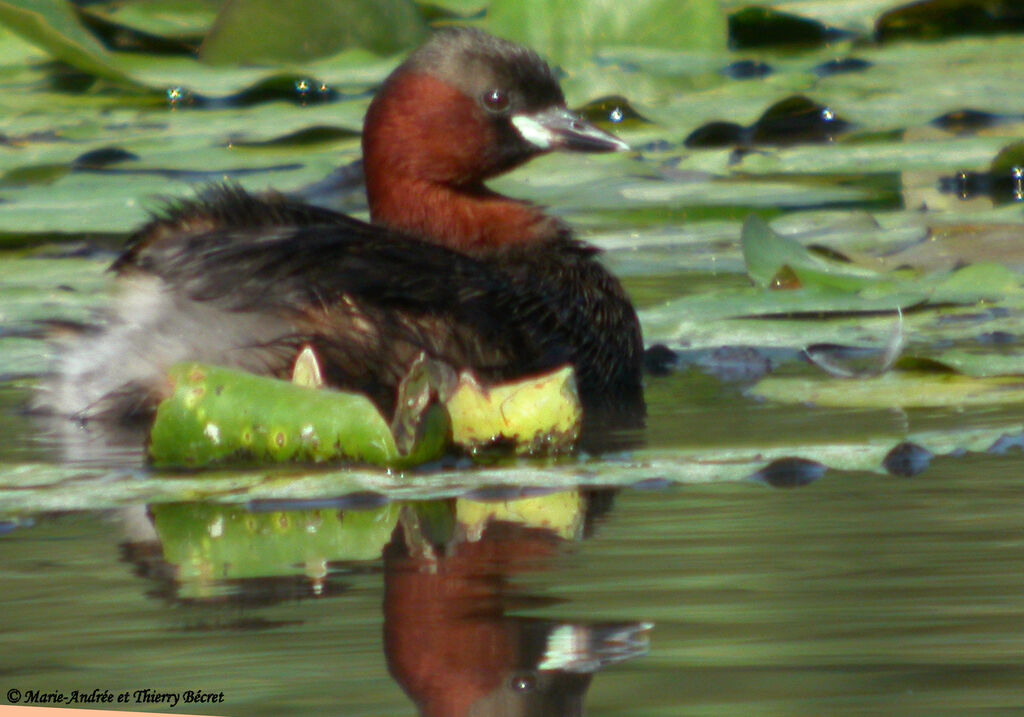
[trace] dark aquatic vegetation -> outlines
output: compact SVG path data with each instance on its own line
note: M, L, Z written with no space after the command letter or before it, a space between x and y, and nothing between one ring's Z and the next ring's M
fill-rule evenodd
M693 131L684 141L685 146L696 148L719 148L733 146L767 145L786 146L808 143L830 142L851 127L850 123L840 118L832 108L817 103L803 96L795 95L777 102L767 109L755 123L747 127L731 122L715 121L706 124Z
M938 40L943 38L967 35L989 35L1024 32L1024 6L1017 0L919 0L890 10L879 16L875 26L875 38L881 42L911 39Z
M73 169L84 170L104 169L111 165L129 161L136 161L140 159L138 155L119 147L113 146L89 151L78 156L71 164Z
M818 21L765 7L755 7L746 8L729 16L728 21L730 47L737 50L741 49L780 46L796 46L809 47L854 38L855 34L848 31L828 26Z
M81 7L84 3L79 3L77 14L82 23L99 39L108 50L115 52L145 53L155 55L193 57L198 50L202 40L202 36L184 37L162 36L140 30L104 17L89 11L87 7Z
M952 176L940 177L938 184L939 190L944 193L957 195L961 200L967 200L982 196L990 197L997 203L1019 202L1024 200L1024 167L1014 167L1008 171L1000 172L974 172L962 170Z
M721 69L721 73L727 77L737 80L743 80L758 79L769 76L774 72L773 68L769 64L759 60L739 60L728 65Z
M788 145L792 144L830 142L850 128L850 123L844 120L830 107L819 104L803 96L793 96L777 102L769 108L752 128L752 143L757 144Z
M635 110L626 98L618 95L613 95L595 100L575 110L579 114L593 122L603 122L618 125L628 125L634 123L640 124L645 123L649 125L650 121Z
M825 77L856 72L862 72L874 66L872 62L859 58L847 57L849 58L837 59L831 60L820 64L812 68L812 72L819 77Z
M752 475L749 479L778 488L788 488L803 487L815 482L824 476L827 471L827 467L815 461L795 457L778 459Z
M883 462L883 466L891 474L902 477L913 477L925 471L930 465L934 455L930 450L911 442L903 442L894 447L886 456Z
M685 146L693 148L722 148L745 144L749 144L750 129L733 122L721 121L713 121L701 126L689 134L684 141Z
M752 383L771 372L773 363L765 351L752 346L722 346L707 352L701 352L694 363L707 373L727 383Z
M1014 334L1004 331L985 332L977 337L977 341L982 344L998 345L1003 346L1016 344L1020 341L1020 337Z
M968 134L1002 124L1018 122L1024 119L1024 115L995 113L969 108L965 108L946 113L932 120L931 124L942 129L959 134Z
M222 97L210 97L180 86L174 86L167 89L166 96L168 105L176 109L212 110L230 108L245 108L273 102L286 102L299 106L310 106L334 103L346 97L325 82L310 78L300 77L279 76L266 80L240 92Z
M653 376L666 376L672 373L676 365L678 357L676 353L663 344L659 344L651 345L644 353L644 364L645 372Z

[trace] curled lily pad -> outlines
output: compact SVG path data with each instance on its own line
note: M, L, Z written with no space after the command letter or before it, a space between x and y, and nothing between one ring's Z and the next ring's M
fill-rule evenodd
M323 380L314 353L308 347L299 355L291 383L232 369L196 363L180 364L170 370L171 395L160 404L150 436L149 455L157 467L206 467L226 463L354 461L374 465L401 467L416 465L439 457L449 445L449 434L456 445L472 452L494 445L510 446L518 453L546 453L572 450L579 435L582 415L572 367L517 382L484 387L467 371L456 382L452 370L427 360L417 361L402 384L395 418L389 424L372 402L362 394L318 389Z
M253 463L292 461L315 462L346 460L385 466L413 466L440 456L446 446L448 419L442 409L425 411L418 442L405 454L399 449L389 425L372 402L361 394L319 390L241 371L190 362L173 367L169 373L172 394L160 404L150 436L149 455L158 467L201 467L224 463Z
M748 272L755 283L762 287L785 288L798 288L807 286L854 291L864 288L879 280L880 276L876 273L855 267L826 260L809 252L804 246L795 240L778 234L762 219L756 215L751 215L744 224L742 232L742 249Z
M557 371L521 381L488 387L480 385L470 373L463 372L456 387L445 403L451 416L453 439L457 444L472 451L494 444L511 444L519 453L548 452L572 449L579 435L582 415L573 369L566 365Z

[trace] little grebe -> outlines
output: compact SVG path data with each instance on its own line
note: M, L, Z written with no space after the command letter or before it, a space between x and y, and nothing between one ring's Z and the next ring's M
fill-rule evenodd
M573 363L588 423L595 419L637 424L645 413L641 382L642 340L636 313L618 281L596 261L597 249L574 239L568 227L535 205L501 196L482 183L549 150L604 152L628 149L626 144L569 111L554 73L536 53L473 28L441 29L388 77L367 111L362 143L371 223L274 195L255 197L232 185L210 189L194 200L177 203L138 231L113 267L122 293L107 326L98 334L79 340L62 358L59 375L40 399L45 408L80 418L145 416L166 391L165 369L183 359L214 362L274 376L288 376L302 346L313 347L329 385L367 393L388 415L394 408L396 386L420 353L494 383Z

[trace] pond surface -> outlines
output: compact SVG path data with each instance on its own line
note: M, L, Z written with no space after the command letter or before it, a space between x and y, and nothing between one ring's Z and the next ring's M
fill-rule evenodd
M23 690L223 691L224 705L189 705L189 713L414 715L412 704L388 671L383 634L391 629L394 652L412 650L439 670L438 682L463 687L535 677L537 654L547 637L564 625L588 630L607 623L649 623L650 654L607 666L595 675L584 700L591 715L754 714L1009 714L1024 704L1021 605L1024 570L1019 509L1020 460L986 457L940 461L923 478L904 480L856 474L797 491L777 491L750 483L621 491L585 541L566 541L539 555L521 535L494 537L488 557L470 555L463 575L404 575L412 567L378 560L332 562L316 580L302 575L182 584L162 556L159 543L134 535L145 510L41 516L0 541L4 588L4 686ZM439 625L439 594L466 611L443 619L461 653L523 645L498 659L470 664L446 653ZM385 595L401 586L413 592L399 614L385 609ZM474 592L430 585L431 579L476 581ZM543 714L515 710L482 714Z
M833 473L806 487L781 490L752 480L669 485L655 469L634 488L558 492L515 502L500 490L470 492L457 499L387 503L330 496L232 506L215 503L171 503L21 516L0 541L4 590L4 687L22 690L130 692L134 708L208 714L415 715L414 699L426 714L569 714L578 699L590 715L763 714L1009 714L1024 704L1023 624L1024 536L1020 529L1020 455L974 455L939 459L911 479L872 473ZM754 442L794 428L792 421L735 400L708 413L674 403L652 404L652 434L679 431L680 440L725 441L731 426ZM223 704L142 703L134 695L141 688L168 694L190 690L225 695ZM865 431L882 416L864 412L833 417L811 432ZM480 509L503 520L481 531ZM479 702L468 712L451 694ZM919 419L943 423L938 414Z
M109 692L114 702L83 706L218 715L651 715L1003 715L1024 711L1024 432L1024 226L1021 214L1024 118L1019 35L885 44L846 43L798 52L683 54L634 48L603 52L601 63L564 78L575 107L611 94L624 95L642 117L616 128L635 149L616 157L542 159L494 184L499 191L549 205L601 249L639 308L649 351L647 426L583 455L472 466L462 461L404 474L340 467L161 473L145 466L142 436L31 418L22 409L54 355L40 327L94 321L109 289L103 272L126 235L160 196L188 196L195 186L225 175L255 190L270 187L361 211L355 130L384 62L357 65L354 91L317 106L280 102L166 106L147 94L62 87L41 53L0 29L0 109L9 119L0 140L0 465L0 695L27 705ZM745 81L721 69L752 57L770 64L769 77ZM795 126L768 110L798 94L821 105L798 104ZM840 3L854 26L888 3ZM243 77L210 73L203 80L238 90ZM155 59L139 69L146 79L171 73ZM699 146L719 132L728 120L727 146ZM817 68L846 57L848 72L827 74ZM745 221L751 213L771 221L771 231ZM807 113L844 124L805 125Z

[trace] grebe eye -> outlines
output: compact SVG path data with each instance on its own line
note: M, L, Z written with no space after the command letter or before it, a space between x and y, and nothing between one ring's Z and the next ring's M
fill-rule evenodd
M509 684L513 691L521 693L532 692L536 686L536 681L533 676L527 673L519 673L512 677Z
M498 89L493 89L485 91L481 97L482 105L489 111L493 113L501 113L508 109L510 105L510 100L509 96L505 91Z

